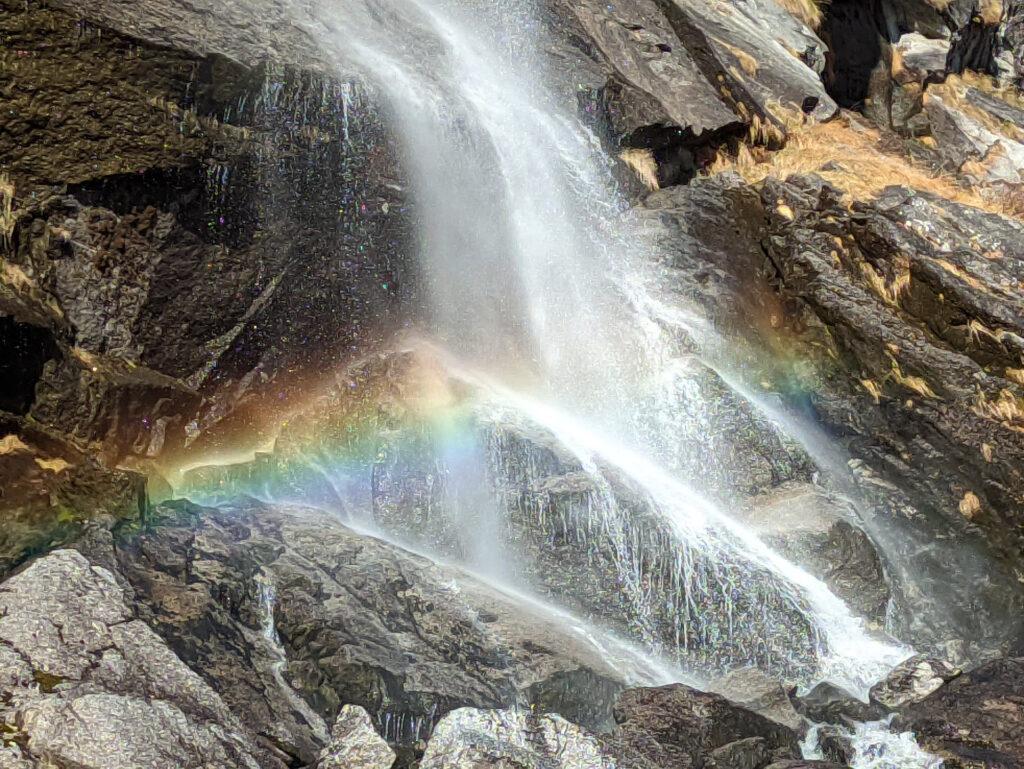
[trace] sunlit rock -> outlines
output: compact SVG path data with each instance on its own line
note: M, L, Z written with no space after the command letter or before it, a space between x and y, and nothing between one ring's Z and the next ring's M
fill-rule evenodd
M286 765L268 746L261 745L198 674L189 669L144 622L134 619L129 597L110 571L93 566L78 552L61 550L44 557L2 584L0 591L0 648L14 652L19 660L0 679L0 718L4 739L19 746L23 759L32 766L69 765L91 769L146 766L158 769L210 762L219 766L252 769L278 769Z
M395 760L395 754L378 734L374 728L369 715L362 709L357 706L345 705L342 709L331 731L331 741L320 754L316 769L347 769L351 767L359 767L363 769L390 769Z
M484 769L512 766L530 769L653 769L653 765L627 750L610 746L600 739L557 715L536 715L528 711L483 711L466 708L454 711L439 722L429 743L420 765L421 769Z
M919 702L937 690L947 682L961 675L962 671L943 660L918 655L907 660L893 669L885 679L873 686L870 693L871 701L891 711L900 709L910 704Z

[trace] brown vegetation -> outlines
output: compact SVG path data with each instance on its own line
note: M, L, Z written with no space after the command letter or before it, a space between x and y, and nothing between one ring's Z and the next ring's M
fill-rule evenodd
M983 197L978 191L958 184L955 179L915 163L909 156L898 154L883 147L879 132L849 114L845 114L830 122L787 126L788 138L784 147L776 152L759 147L740 146L735 156L722 152L706 171L710 175L730 171L739 172L748 182L757 183L770 176L785 178L792 174L817 174L842 191L848 201L875 197L885 188L893 185L904 186L931 193L990 212L1020 217L1021 212L1009 207L1006 201Z

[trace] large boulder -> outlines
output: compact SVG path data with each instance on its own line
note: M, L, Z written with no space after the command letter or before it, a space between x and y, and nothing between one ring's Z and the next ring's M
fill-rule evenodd
M395 754L375 730L368 713L358 706L344 705L341 710L331 730L331 741L321 752L315 769L347 769L351 767L359 767L363 769L391 769L396 759Z
M710 683L707 689L724 696L732 702L754 711L799 733L803 732L806 725L804 720L793 704L787 691L779 682L755 668L748 667L738 669L721 678Z
M281 769L288 765L279 751L246 730L217 694L144 623L135 618L129 596L111 572L94 566L76 551L59 550L39 560L1 585L0 596L0 712L5 744L12 745L25 766L72 766L90 769L149 767L156 769L208 764L249 769Z
M966 769L970 767L1012 767L1024 765L1024 742L1020 739L1024 731L1024 657L995 660L949 681L923 700L909 705L897 716L893 725L913 732L922 747L940 757L948 769Z
M596 736L556 715L540 715L520 710L486 711L464 708L449 713L438 724L419 765L421 769L499 769L513 766L520 769L653 769L655 765L646 761L639 755Z
M866 722L879 720L885 716L886 708L878 703L864 702L841 688L826 682L821 682L804 695L795 697L793 701L795 709L810 722L820 724L847 725L857 722Z
M759 755L766 753L777 758L797 758L800 754L796 732L784 726L715 694L702 692L681 684L655 688L630 689L621 694L615 705L616 736L622 743L632 747L662 769L700 769L709 765L712 752L738 742L742 742L729 751L730 760L736 762L738 755Z

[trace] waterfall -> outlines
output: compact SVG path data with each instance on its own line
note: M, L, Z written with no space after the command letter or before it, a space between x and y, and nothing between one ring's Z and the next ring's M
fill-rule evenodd
M694 447L701 439L701 402L688 388L679 328L698 338L712 333L694 309L665 307L656 297L653 250L616 187L609 159L598 138L563 104L543 52L546 40L541 10L522 0L322 0L294 11L346 71L358 70L383 97L404 150L404 163L414 197L427 335L446 352L449 368L484 392L471 429L480 457L450 452L439 461L487 482L492 499L481 503L482 480L455 490L448 533L424 538L432 544L472 533L474 541L455 548L478 572L489 563L495 580L616 623L655 654L700 674L751 663L806 685L825 677L860 694L909 651L872 636L824 584L776 554L700 492L708 458ZM538 457L525 456L505 430L508 424L552 435L569 450L587 488L559 510L551 510L521 492L544 481L529 474ZM577 539L563 546L582 565L559 582L537 547L526 554L531 537L563 538L567 526ZM533 516L532 532L511 523L512 511ZM467 526L466 507L487 510L487 520Z

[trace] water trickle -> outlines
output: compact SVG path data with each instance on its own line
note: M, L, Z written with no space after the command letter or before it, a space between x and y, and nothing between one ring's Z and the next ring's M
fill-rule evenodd
M275 621L276 590L270 576L260 573L256 578L259 595L262 623L261 630L272 657L271 671L275 681L288 700L294 711L299 714L321 743L327 743L330 738L329 730L325 722L291 686L285 678L287 658Z

